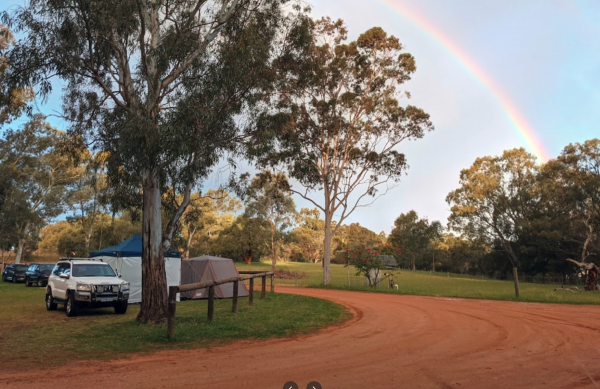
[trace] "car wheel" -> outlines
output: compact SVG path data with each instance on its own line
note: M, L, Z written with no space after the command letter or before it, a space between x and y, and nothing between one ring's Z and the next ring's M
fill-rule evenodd
M25 285L26 287L30 287L31 285L31 284L28 278L25 278Z
M53 302L51 294L51 291L47 291L45 299L46 299L46 308L48 311L52 311L57 309L57 304Z
M68 295L68 296L67 300L65 304L65 311L67 316L70 317L76 316L78 312L78 303L74 300L74 295L71 291Z
M13 275L12 280L13 283L17 283L17 279L16 275Z
M36 284L37 284L38 287L42 287L46 285L45 284L43 280L42 279L38 279Z
M116 314L125 314L127 310L128 306L127 300L123 302L119 302L115 304L114 309Z

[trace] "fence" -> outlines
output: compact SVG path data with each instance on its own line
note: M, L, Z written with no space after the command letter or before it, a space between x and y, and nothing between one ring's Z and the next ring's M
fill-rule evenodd
M586 279L586 275L581 273L573 273L564 275L550 274L530 276L518 275L519 282L524 283L546 284L553 285L585 285ZM465 274L439 271L435 272L429 271L418 270L417 273L447 278L460 278L471 279L490 280L513 281L513 277L512 274L495 274L491 276L480 274ZM411 270L409 269L397 269L406 272Z
M214 313L214 304L215 294L214 287L220 285L228 283L233 283L232 313L237 313L239 282L249 280L249 305L253 305L254 278L262 278L261 293L261 299L264 299L266 295L266 277L271 276L271 293L274 289L273 280L274 272L266 272L244 271L239 274L250 274L246 277L240 276L184 285L174 286L169 287L168 306L168 337L173 339L175 332L176 298L178 293L207 288L209 289L208 300L208 322L212 321Z

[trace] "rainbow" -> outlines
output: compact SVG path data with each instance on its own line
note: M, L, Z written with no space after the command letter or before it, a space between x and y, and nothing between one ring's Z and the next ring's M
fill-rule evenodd
M483 86L492 94L502 108L511 124L516 130L531 152L542 162L547 162L550 158L548 152L535 132L521 113L499 86L458 46L453 42L435 26L420 15L402 5L398 0L378 0L383 4L391 8L413 23L426 33L454 58Z

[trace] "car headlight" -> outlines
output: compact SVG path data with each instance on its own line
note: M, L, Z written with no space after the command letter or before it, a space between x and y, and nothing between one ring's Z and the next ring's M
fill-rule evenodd
M130 284L128 283L123 283L121 286L121 291L129 291L130 287Z
M77 290L80 291L91 291L91 285L82 283L78 283L80 284L77 284Z

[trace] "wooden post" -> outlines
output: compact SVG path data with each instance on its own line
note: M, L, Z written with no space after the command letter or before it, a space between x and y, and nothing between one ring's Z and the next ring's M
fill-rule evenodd
M274 274L271 274L270 279L270 288L271 292L274 292Z
M261 294L261 299L264 299L266 295L266 275L265 275L263 276L262 277Z
M253 305L253 300L254 282L254 278L250 278L250 282L249 299L249 305Z
M214 297L215 295L214 286L210 286L209 288L208 307L208 321L211 322L213 318L214 312Z
M517 300L519 297L519 285L518 272L517 267L513 267L513 273L514 283L515 293Z
M236 313L237 311L238 297L239 285L239 281L235 281L233 284L233 288L232 307L232 313Z
M175 325L176 303L176 297L178 290L178 286L169 286L168 307L168 338L170 339L174 338L175 332Z

